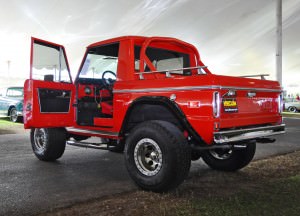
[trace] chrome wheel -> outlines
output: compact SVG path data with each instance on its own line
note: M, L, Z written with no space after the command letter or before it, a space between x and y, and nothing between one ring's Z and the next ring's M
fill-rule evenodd
M289 107L288 110L290 112L295 112L293 113L297 112L297 108L295 107Z
M17 112L15 108L12 108L10 112L10 118L12 122L17 122L18 118Z
M221 160L225 160L231 157L231 156L233 152L233 150L229 149L214 149L216 150L211 150L209 151L212 156L217 159Z
M161 170L162 166L162 152L160 148L157 143L153 140L148 138L143 138L145 139L140 140L135 147L134 152L134 158L135 164L139 171L145 175L148 176L153 176L155 175Z
M47 137L45 129L41 128L39 129L35 129L34 132L34 142L36 149L38 152L42 152L44 151L46 147Z

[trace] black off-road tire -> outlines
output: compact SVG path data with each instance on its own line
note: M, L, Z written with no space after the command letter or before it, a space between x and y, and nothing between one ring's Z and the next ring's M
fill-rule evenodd
M192 150L191 153L191 161L196 161L200 159L202 155L202 152L200 151Z
M238 149L221 149L207 150L203 151L202 156L202 158L207 165L213 169L223 171L235 171L241 169L249 164L253 158L255 154L256 146L256 142L254 141L250 141L252 142L247 143L246 148Z
M34 128L36 129L31 129L31 131L30 135L32 148L34 153L39 160L46 161L54 161L62 156L65 150L67 135L67 134L64 128Z
M126 141L125 150L125 163L130 176L137 185L142 189L157 192L164 192L173 189L183 182L187 176L189 172L191 161L191 150L182 132L174 125L168 122L154 120L156 121L149 121L141 123L134 128L133 128Z

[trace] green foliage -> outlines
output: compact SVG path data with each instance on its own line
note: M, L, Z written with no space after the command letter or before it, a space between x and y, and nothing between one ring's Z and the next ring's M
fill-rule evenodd
M0 129L4 129L5 128L14 126L19 125L21 125L21 123L14 123L9 120L9 118L0 118Z

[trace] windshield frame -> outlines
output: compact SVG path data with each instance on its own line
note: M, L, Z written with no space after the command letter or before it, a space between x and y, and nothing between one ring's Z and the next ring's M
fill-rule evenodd
M82 76L83 71L86 66L87 68L87 61L89 57L89 55L94 54L93 52L97 52L94 50L100 49L104 47L107 47L112 46L112 51L110 51L114 54L112 55L101 55L103 60L104 59L106 58L109 59L115 59L115 70L111 71L113 72L117 75L118 74L119 60L120 43L118 40L117 42L90 47L88 47L85 54L76 77L75 81L76 83L80 81L81 80L101 80L102 78L103 72L108 71L106 70L98 71L98 73L102 75L94 77L92 76ZM86 72L88 73L91 63L88 63L88 68ZM117 52L115 53L112 52ZM107 57L102 57L105 56Z

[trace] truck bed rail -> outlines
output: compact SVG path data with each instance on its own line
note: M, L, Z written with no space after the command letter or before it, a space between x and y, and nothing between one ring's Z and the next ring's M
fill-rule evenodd
M256 75L248 75L238 76L240 77L249 78L256 77L260 77L262 81L263 80L266 80L265 76L269 76L269 74L258 74Z
M144 76L142 75L147 74L164 73L165 73L166 77L171 78L169 77L173 77L171 75L172 71L173 73L177 71L181 71L194 69L198 69L197 75L198 74L202 74L206 73L201 70L208 67L209 66L197 66L195 67L190 67L174 69L170 69L158 71L151 71L141 72L137 72L134 74L139 75L139 79L144 79Z

